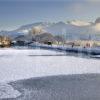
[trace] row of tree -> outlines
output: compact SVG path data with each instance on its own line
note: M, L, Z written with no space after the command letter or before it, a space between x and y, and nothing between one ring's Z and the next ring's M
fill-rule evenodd
M36 26L38 27L34 27L30 30L29 35L31 35L32 39L38 42L43 43L48 43L49 42L50 44L50 41L53 45L53 43L56 44L64 44L65 40L64 36L60 35L54 35L45 31L41 26Z
M11 44L11 39L9 37L5 36L0 36L0 47L9 47Z

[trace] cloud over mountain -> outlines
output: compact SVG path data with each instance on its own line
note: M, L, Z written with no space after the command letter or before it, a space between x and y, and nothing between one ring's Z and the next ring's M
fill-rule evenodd
M95 21L92 27L92 28L95 32L100 32L100 17L98 17ZM99 34L100 34L100 33L99 33Z
M100 33L100 23L97 23L94 27L95 31L99 31Z
M86 26L91 25L91 23L84 21L78 20L74 20L69 23L76 26Z

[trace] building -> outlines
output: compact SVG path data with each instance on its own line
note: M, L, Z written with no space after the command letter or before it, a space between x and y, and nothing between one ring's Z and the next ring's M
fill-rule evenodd
M100 41L97 41L93 40L95 41L91 40L78 40L74 41L68 41L67 40L66 45L69 45L73 47L76 46L85 47L83 48L96 47L100 47Z

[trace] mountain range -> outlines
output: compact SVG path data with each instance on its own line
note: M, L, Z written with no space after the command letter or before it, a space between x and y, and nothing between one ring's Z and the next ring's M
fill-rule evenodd
M0 35L6 35L12 37L16 37L22 35L28 35L29 31L33 28L36 28L37 30L41 28L45 34L45 32L46 32L50 33L54 35L61 35L67 38L68 39L86 39L90 38L90 35L92 39L100 40L100 18L98 18L94 21L96 22L88 22L79 20L75 20L64 22L61 21L56 23L46 22L41 22L30 24L24 25L15 30L11 31L2 31L1 30Z

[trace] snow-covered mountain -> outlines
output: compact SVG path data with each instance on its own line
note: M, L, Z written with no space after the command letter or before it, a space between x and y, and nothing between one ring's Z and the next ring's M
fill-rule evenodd
M52 25L54 23L46 22L37 22L39 23L35 23L26 25L21 26L18 30L30 29L36 26L48 27Z
M40 27L41 26L43 28L48 27L54 23L44 22L39 22L37 23L36 23L24 25L15 30L11 31L1 31L0 34L1 35L14 36L15 37L16 36L28 34L29 31L34 27Z
M2 35L6 35L10 36L15 37L15 36L24 35L28 34L30 30L34 27L40 27L46 32L50 33L54 35L66 35L66 38L70 38L71 39L75 38L80 39L78 38L83 39L87 39L89 36L90 33L92 37L96 39L99 37L100 37L100 18L97 18L95 22L89 22L85 21L75 20L64 22L61 21L56 23L45 22L41 22L30 24L24 25L15 30L11 31L1 31L0 34Z
M8 36L13 38L19 36L20 35L24 35L26 33L15 31L16 30L12 31L2 31L1 30L0 35L4 36Z

